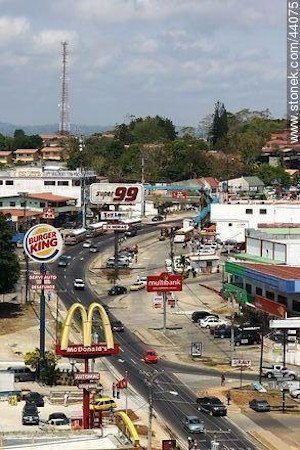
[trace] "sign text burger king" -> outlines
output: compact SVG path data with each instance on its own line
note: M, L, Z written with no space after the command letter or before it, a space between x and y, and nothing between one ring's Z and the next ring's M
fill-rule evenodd
M34 226L28 230L25 236L24 241L24 249L27 255L33 260L41 263L54 261L59 255L62 249L63 243L62 237L60 233L57 229L50 225L46 224L40 224Z

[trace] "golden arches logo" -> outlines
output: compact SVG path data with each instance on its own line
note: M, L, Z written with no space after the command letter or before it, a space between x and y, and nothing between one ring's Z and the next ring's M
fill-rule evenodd
M102 305L98 303L94 302L86 309L82 304L78 303L74 303L69 309L65 320L63 325L63 329L61 337L61 350L66 350L68 347L69 337L71 328L72 320L77 309L80 312L82 321L83 342L83 346L92 346L92 325L93 313L98 310L101 320L107 349L114 349L114 342L111 327L110 321L106 312Z

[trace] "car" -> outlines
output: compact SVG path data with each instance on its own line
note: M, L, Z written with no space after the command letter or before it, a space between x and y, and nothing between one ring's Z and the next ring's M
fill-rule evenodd
M139 276L138 274L136 281L137 282L145 283L144 284L146 287L147 283L147 276Z
M115 400L110 397L106 396L102 396L104 397L99 397L94 400L93 399L90 403L90 410L107 411L108 411L117 407Z
M208 397L197 398L197 404L200 404L199 405L198 409L211 415L212 416L226 416L227 414L227 409L226 407L218 397L212 396L206 396Z
M51 425L67 425L70 423L70 419L63 413L59 412L54 412L56 413L51 413L48 418L47 423Z
M91 245L89 249L90 252L93 253L97 253L99 250L98 246L94 245Z
M232 331L232 327L233 329L234 336L236 333L237 328L228 324L220 324L222 325L218 325L210 330L211 332L214 336L214 338L220 338L222 339L227 338L231 338Z
M124 331L124 326L122 322L118 320L114 321L112 321L111 324L111 328L113 332L124 332L125 330Z
M236 346L245 345L255 345L260 343L261 339L260 334L256 331L247 331L243 330L241 331L235 335L234 341L234 345Z
M24 407L22 413L22 424L25 425L39 425L39 414L36 405L31 403L30 404L26 403Z
M294 389L296 390L292 390L290 393L291 397L295 398L300 399L300 389Z
M58 265L60 267L67 267L68 263L68 259L70 259L66 256L62 256L59 258Z
M28 403L34 404L38 407L44 407L44 399L42 395L40 393L36 392L29 392L25 397L25 402Z
M252 399L249 403L249 407L255 411L258 412L269 412L271 408L269 403L266 400L262 399Z
M223 320L214 316L207 316L206 318L202 319L197 323L199 323L201 328L210 328L219 325L227 323Z
M134 282L134 283L130 285L129 289L131 290L129 291L136 291L140 290L145 289L145 283L142 281L138 281Z
M36 376L35 372L31 371L29 367L23 366L15 366L13 367L9 367L8 366L7 371L14 374L14 381L16 382L20 382L35 381L36 377Z
M108 295L117 295L126 294L127 292L127 288L123 286L117 285L116 285L112 287L107 291Z
M210 312L206 311L195 311L192 313L192 317L191 317L193 322L199 322L199 320L206 318L208 316L214 316L218 318L219 318L219 316Z
M83 244L83 248L90 248L92 244L92 241L90 240L86 240Z
M185 416L185 418L183 422L185 430L189 432L190 433L204 433L205 429L204 426L204 422L197 416Z
M125 232L125 236L128 237L133 237L137 235L137 229L138 228L134 227L126 231Z
M73 283L74 289L83 290L85 288L85 284L83 280L79 278L77 279L75 279Z
M156 364L158 361L158 357L155 351L151 349L146 349L148 350L145 350L143 358L145 363L152 364Z
M128 262L124 261L117 261L116 263L113 261L108 261L106 264L106 268L112 269L116 268L119 269L123 269L128 268L129 265Z
M157 215L155 216L151 219L153 223L154 222L163 221L164 219L165 218L161 215Z

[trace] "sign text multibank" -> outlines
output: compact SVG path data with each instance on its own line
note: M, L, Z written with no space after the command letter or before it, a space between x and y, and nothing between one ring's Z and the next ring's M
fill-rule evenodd
M147 277L147 291L150 292L160 291L163 292L182 291L182 276L173 274L166 273L162 273L159 275L151 275Z

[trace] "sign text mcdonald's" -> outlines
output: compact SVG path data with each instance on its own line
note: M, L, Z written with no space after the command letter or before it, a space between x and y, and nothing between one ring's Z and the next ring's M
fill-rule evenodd
M119 346L114 343L110 321L105 310L100 303L93 302L87 310L81 303L74 303L69 309L63 325L62 333L60 343L56 345L56 354L66 357L86 358L93 357L106 356L118 354L119 350ZM76 311L80 312L81 318L82 334L83 342L80 344L69 343L69 336L71 329L71 324ZM105 343L92 343L92 321L94 312L98 312L102 323L102 328L104 333Z

